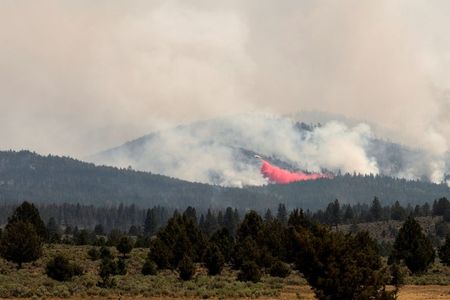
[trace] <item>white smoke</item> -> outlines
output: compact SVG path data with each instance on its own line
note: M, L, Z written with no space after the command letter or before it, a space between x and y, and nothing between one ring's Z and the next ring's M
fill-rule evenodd
M311 131L299 131L294 120L275 116L258 114L247 114L239 116L224 118L202 122L189 126L183 126L160 132L140 142L120 148L110 153L104 153L91 158L94 162L125 167L129 165L136 169L154 172L187 180L231 186L258 185L266 183L259 170L259 161L241 153L240 149L250 150L267 157L271 157L290 164L298 169L316 172L326 169L335 172L339 171L352 173L375 174L379 173L375 159L367 155L368 140L373 136L369 127L364 124L350 127L338 122L330 122ZM131 147L140 150L129 152Z
M2 147L82 157L166 126L226 115L260 110L282 115L305 109L336 113L377 125L371 129L376 136L387 138L420 150L419 154L404 158L405 165L388 173L409 178L428 178L439 183L447 172L450 141L449 96L444 92L450 88L450 40L448 36L450 6L448 1L394 0L356 0L214 1L205 0L93 1L38 1L0 0L0 114ZM314 169L322 167L367 173L385 172L366 149L367 137L371 135L363 126L326 125L301 144L289 128L289 122L277 122L272 129L256 118L228 124L241 134L240 142L250 144L263 153L279 155L301 167ZM211 155L203 151L206 146L186 132L186 145L193 148L192 153L164 152L178 145L184 136L161 140L162 146L154 150L168 165L172 158L194 162L194 155L203 153L205 166L192 171L181 163L165 171L161 166L148 164L154 172L173 173L176 169L186 178L205 181L207 170L228 170L239 181L248 168L228 163L223 166L213 154L232 157L220 143L209 146Z

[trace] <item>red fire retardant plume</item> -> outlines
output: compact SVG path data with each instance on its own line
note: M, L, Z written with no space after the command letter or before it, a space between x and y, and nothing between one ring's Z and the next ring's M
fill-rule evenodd
M272 182L280 184L287 184L293 182L299 181L316 180L322 178L332 178L332 176L328 174L324 174L316 173L309 174L301 172L291 172L272 165L268 162L262 159L261 172L264 177L268 178Z

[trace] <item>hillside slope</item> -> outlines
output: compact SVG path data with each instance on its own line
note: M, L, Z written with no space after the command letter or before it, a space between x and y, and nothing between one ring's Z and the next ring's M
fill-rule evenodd
M264 197L260 195L256 197L253 191L233 188L225 188L203 184L189 182L154 174L110 167L100 166L65 157L50 156L44 157L28 151L15 152L14 151L0 152L0 202L13 202L27 200L43 203L61 202L101 205L124 203L134 203L146 207L160 204L170 207L185 207L189 205L200 207L208 207L216 202L220 205L231 203L236 199L240 199L244 205L250 200Z
M262 185L267 182L259 173L260 162L253 157L254 153L270 160L279 166L297 171L320 172L325 170L335 173L345 173L378 174L401 178L429 180L439 182L445 178L436 178L435 174L445 173L445 161L439 164L432 160L422 151L377 138L367 124L347 125L345 123L332 121L324 124L311 125L287 117L256 114L247 114L214 119L183 125L149 134L112 149L106 150L85 159L94 163L122 167L132 166L135 170L148 171L191 181L230 186ZM444 169L435 170L438 165Z
M233 206L242 209L256 209L275 208L280 203L285 203L289 208L302 207L306 209L322 208L331 201L337 198L343 203L370 203L374 196L378 196L383 204L389 204L397 200L404 204L423 203L444 196L450 197L450 188L444 184L439 185L420 181L410 181L382 176L368 176L348 175L338 176L333 179L326 179L282 185L251 186L242 188L230 188L190 182L155 174L111 167L99 166L65 157L43 156L27 151L15 152L14 151L0 152L0 202L14 202L26 200L42 203L77 203L99 205L105 205L123 203L133 203L145 207L160 205L175 208L190 206L201 208Z

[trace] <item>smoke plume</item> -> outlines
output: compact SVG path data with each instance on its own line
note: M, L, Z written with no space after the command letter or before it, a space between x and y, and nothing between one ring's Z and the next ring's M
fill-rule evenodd
M363 121L364 125L327 125L306 139L306 145L300 145L289 129L278 128L282 138L272 134L273 141L261 141L265 133L250 140L268 153L278 153L310 171L329 167L364 173L382 173L379 160L367 151L367 135L378 136L417 149L414 155L403 158L403 168L391 168L392 174L412 178L426 178L439 183L449 171L448 161L450 141L449 97L450 79L450 41L448 37L450 2L442 0L431 1L409 0L341 0L231 1L213 2L207 0L93 1L37 1L5 0L0 2L0 135L3 148L23 149L82 157L117 145L142 135L196 121L251 112L264 112L275 115L284 115L304 111L324 111ZM184 178L205 180L206 170L217 170L221 163L224 170L238 170L238 183L245 172L253 174L256 168L231 165L233 155L217 143L210 154L198 150L204 147L195 136L187 135L187 141L169 135L161 138L163 144L155 150L168 149L170 154L161 153L161 161L141 165L155 172L174 174L177 169ZM259 133L266 127L251 117L243 129ZM170 163L171 158L186 158L186 163ZM204 162L191 157L203 152ZM191 146L184 154L174 148ZM119 161L137 160L124 156ZM228 158L222 162L215 154Z

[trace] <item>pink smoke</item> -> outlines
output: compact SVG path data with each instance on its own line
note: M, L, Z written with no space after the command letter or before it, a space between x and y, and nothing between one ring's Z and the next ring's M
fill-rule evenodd
M309 174L301 172L291 172L272 165L268 162L262 159L261 172L264 177L268 178L272 182L280 184L287 184L292 182L301 181L316 180L322 178L332 178L334 177L330 174L313 173Z

